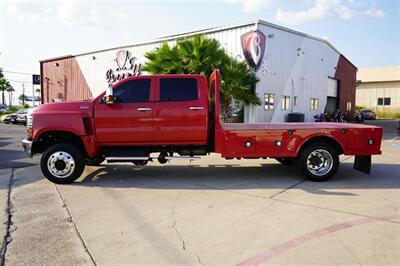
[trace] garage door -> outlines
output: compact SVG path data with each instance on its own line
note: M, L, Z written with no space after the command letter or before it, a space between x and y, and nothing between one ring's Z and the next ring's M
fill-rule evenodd
M337 97L338 85L338 81L336 79L328 78L328 91L327 96L330 97Z

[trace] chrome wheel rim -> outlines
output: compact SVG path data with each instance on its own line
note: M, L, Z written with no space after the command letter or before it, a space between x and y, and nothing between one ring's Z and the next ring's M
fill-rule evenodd
M307 160L307 168L309 172L316 176L322 176L328 173L329 173L333 166L333 158L331 154L327 151L323 149L318 149L313 151L308 155Z
M74 170L75 166L75 162L73 158L69 153L62 151L58 151L56 152L55 152L48 158L47 165L49 172L54 176L60 178L66 178L71 175Z

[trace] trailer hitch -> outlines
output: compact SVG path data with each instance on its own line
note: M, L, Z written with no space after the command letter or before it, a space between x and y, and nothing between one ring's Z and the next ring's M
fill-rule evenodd
M367 174L370 174L371 168L371 155L368 155L364 156L355 156L354 164L353 165L353 169L360 171Z

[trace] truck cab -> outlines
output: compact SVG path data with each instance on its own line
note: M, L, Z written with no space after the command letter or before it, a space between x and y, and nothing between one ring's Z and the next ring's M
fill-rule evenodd
M112 89L113 97L109 102L104 102L104 93L94 102L94 117L96 141L102 146L127 145L178 145L206 145L208 140L208 103L207 82L204 76L196 75L163 75L159 76L143 76L125 80L118 84Z

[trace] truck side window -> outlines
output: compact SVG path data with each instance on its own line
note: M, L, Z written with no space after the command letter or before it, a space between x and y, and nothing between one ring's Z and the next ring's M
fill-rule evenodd
M114 94L116 97L116 101L119 103L124 103L143 102L147 102L149 101L151 80L149 79L138 79L136 80L131 80L126 82L119 86L114 89Z
M189 101L198 99L198 93L197 80L193 78L160 78L160 101Z

